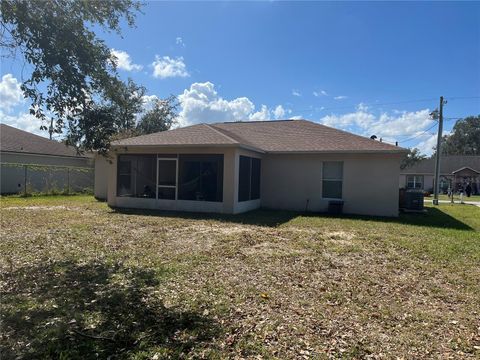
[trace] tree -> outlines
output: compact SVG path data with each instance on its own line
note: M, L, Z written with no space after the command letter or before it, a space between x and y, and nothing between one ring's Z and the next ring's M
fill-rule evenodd
M104 155L108 151L111 139L135 136L136 120L139 114L143 111L144 97L146 90L144 87L136 84L129 78L126 84L118 80L109 91L105 98L97 102L87 99L82 108L78 111L68 116L68 130L66 138L66 144L85 150L96 150Z
M454 126L451 135L446 135L443 137L442 154L447 155L480 155L480 115L478 116L471 116L458 120Z
M93 103L83 110L78 116L79 118L78 122L70 121L65 143L86 150L98 150L99 153L106 154L109 148L111 139L118 133L118 126L114 120L118 112L115 106L105 104L101 105Z
M156 100L153 108L145 113L141 118L137 126L137 133L142 134L146 134L169 130L174 123L176 118L178 115L178 111L179 103L176 96L172 95L165 99L158 99Z
M70 118L68 134L66 138L66 144L85 150L95 150L102 154L106 154L110 146L110 141L167 130L175 123L179 104L177 98L173 95L165 99L156 99L152 109L146 111L144 100L145 89L130 81L123 88L116 91L116 99L105 101L101 103L89 102L84 109Z
M119 81L114 88L112 93L107 96L107 106L113 106L116 110L115 118L111 120L116 123L118 131L135 129L137 115L143 111L144 97L146 91L145 87L136 84L130 79L128 79L127 85Z
M420 151L417 147L412 149L408 149L408 152L403 159L401 163L400 167L402 170L408 167L410 167L419 162L427 158L426 155L420 153Z
M55 130L59 132L66 127L67 120L73 119L79 112L88 111L87 106L94 99L107 97L114 101L123 99L115 93L123 88L116 72L116 66L109 47L94 33L93 28L120 33L120 21L125 18L128 26L133 26L136 12L140 10L140 3L134 0L94 1L59 0L41 1L1 0L0 11L0 46L15 56L18 49L27 63L31 65L31 75L21 84L24 95L31 100L30 113L42 120L51 119L56 123ZM87 125L81 122L69 122L67 130L76 133L87 130ZM90 138L97 136L88 132ZM88 114L81 119L90 119ZM47 129L44 124L41 129Z

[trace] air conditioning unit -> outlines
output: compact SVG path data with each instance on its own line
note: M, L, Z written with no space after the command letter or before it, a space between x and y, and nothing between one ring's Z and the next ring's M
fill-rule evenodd
M404 205L405 209L422 211L424 208L424 195L423 191L420 191L410 190L405 192Z

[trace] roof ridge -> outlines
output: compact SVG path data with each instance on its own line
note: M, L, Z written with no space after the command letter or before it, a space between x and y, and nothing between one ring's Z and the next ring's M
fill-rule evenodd
M375 142L377 142L376 141L372 139L365 136L360 135L344 130L340 129L330 126L307 120L304 119L300 119L296 121L302 121L313 124L314 125L324 127L343 133L353 136L358 137L365 140L369 140ZM399 146L388 143L383 142L379 142L381 143L390 146L394 148L407 150L408 149Z
M125 138L114 140L111 143L115 145L114 143L120 142L127 139L147 138L152 137L161 133L164 133L178 130L182 130L187 128L196 127L204 125L203 123L197 123L199 124L194 124L181 127L171 128L167 130L158 131L153 133L143 134L132 136Z
M237 144L240 144L240 142L234 139L223 132L219 129L210 124L204 123L201 124L203 125L214 131L231 141Z
M259 120L252 120L247 119L243 120L236 120L220 122L213 123L210 125L221 124L241 123L265 123L280 122L295 121L300 120L304 120L302 119L279 119Z

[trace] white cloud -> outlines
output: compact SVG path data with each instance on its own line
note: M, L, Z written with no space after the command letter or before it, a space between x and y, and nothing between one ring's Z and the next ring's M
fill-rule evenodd
M116 64L116 66L120 69L128 71L138 71L142 70L143 66L136 64L132 63L132 61L129 54L125 51L112 49L111 53L116 59L114 60Z
M336 100L340 100L347 99L347 96L339 95L341 96L335 96L334 99Z
M0 115L1 123L3 123L14 127L23 130L43 136L48 136L48 132L44 131L45 130L40 130L40 125L41 127L43 121L28 113L21 112L14 115L5 114L4 112L0 110Z
M433 153L433 148L436 147L437 138L437 134L429 134L427 133L420 137L421 141L417 144L414 146L420 150L420 152L425 154L430 155Z
M293 120L300 120L304 118L301 116L293 116L288 119Z
M179 114L179 125L184 126L196 123L205 122L221 122L231 120L243 120L248 119L250 114L254 111L255 106L248 98L244 97L237 98L233 100L228 101L219 96L213 83L209 82L203 83L194 83L178 97L181 105L181 110Z
M300 90L294 89L292 89L292 95L295 96L300 97L301 95L302 94L298 91Z
M325 90L322 90L318 91L313 91L313 95L316 97L324 96L328 96L328 94Z
M0 85L0 108L8 112L15 106L22 103L24 99L22 91L20 87L20 82L11 74L5 74L2 78Z
M266 105L261 105L261 109L258 111L250 115L249 114L249 119L252 120L262 121L271 119L270 111Z
M219 95L213 83L209 82L191 84L190 88L184 90L184 92L178 96L181 107L178 120L179 126L185 126L200 123L208 123L243 120L267 120L285 115L290 110L285 110L280 104L272 110L265 105L261 105L257 111L254 103L248 97L240 97L229 100L225 99Z
M144 110L147 111L153 109L154 105L159 98L155 95L144 95L142 98Z
M183 57L171 58L169 56L165 56L161 57L157 55L152 65L154 69L153 76L157 78L180 77L186 77L190 76L186 68Z
M286 113L286 111L283 107L282 105L278 105L273 111L273 114L276 119L279 119L284 117Z
M375 121L375 115L368 113L362 109L357 109L357 112L340 115L333 114L323 117L320 122L328 126L339 128L347 130L351 130L354 126L364 130L368 129Z
M433 125L429 115L431 110L425 109L413 112L402 111L393 112L393 114L384 113L377 115L370 111L368 107L363 104L359 104L355 112L340 115L332 114L324 117L319 121L326 125L361 134L368 137L374 134L385 141L393 143L398 140L401 146L405 146L414 143L425 153L430 154L432 145L432 133L426 130ZM411 141L403 142L413 137Z
M186 46L184 42L183 41L182 37L176 37L176 44L182 47L185 47Z

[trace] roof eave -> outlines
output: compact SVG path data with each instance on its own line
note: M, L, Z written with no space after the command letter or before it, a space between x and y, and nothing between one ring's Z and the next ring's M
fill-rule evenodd
M409 150L399 149L397 150L320 150L298 151L266 151L267 153L272 154L339 154L337 153L346 154L402 154L409 152L407 151Z
M65 155L48 153L32 152L19 151L7 150L0 150L0 153L18 154L27 155L45 156L60 157L64 158L85 159L90 159L93 157L81 155Z
M202 148L206 147L225 148L223 147L233 148L237 147L261 153L265 153L265 151L255 147L247 145L235 143L235 144L229 143L231 144L145 144L141 145L137 144L130 145L126 144L112 144L111 147L113 150L121 148L138 148L142 149L157 148Z

